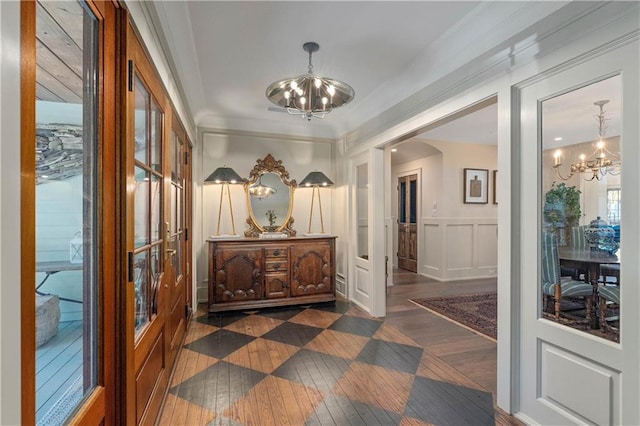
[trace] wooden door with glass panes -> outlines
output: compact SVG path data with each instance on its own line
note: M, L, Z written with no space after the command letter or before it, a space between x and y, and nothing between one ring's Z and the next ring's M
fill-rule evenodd
M398 179L398 268L413 272L417 272L417 199L418 195L417 190L417 174L403 176Z
M115 424L116 369L114 308L115 303L116 259L115 241L116 153L116 63L110 52L115 51L117 8L113 2L94 0L20 2L20 42L21 140L12 142L21 145L21 181L14 183L20 191L21 215L21 237L17 245L21 255L21 283L11 283L22 286L20 317L14 318L21 333L21 379L14 391L21 394L21 407L6 404L5 411L20 419L21 424Z
M169 220L169 204L166 192L170 163L167 158L171 129L171 110L162 85L134 31L129 24L127 34L127 65L125 153L126 181L126 234L128 273L125 295L126 312L125 347L125 416L128 423L149 424L155 422L167 384L170 366L166 354L169 336L168 330L169 282L173 273L171 265L173 253L170 247L171 231L165 222Z
M171 266L167 279L170 284L168 321L167 358L167 365L172 365L178 353L186 331L186 326L191 310L191 302L187 288L189 274L188 269L189 264L187 254L188 228L188 218L186 211L187 187L190 181L189 146L185 131L177 117L174 116L171 134L171 139L166 150L170 158L170 179L165 179L168 185L168 192L169 216L166 222L167 230L168 248L166 252L169 258Z

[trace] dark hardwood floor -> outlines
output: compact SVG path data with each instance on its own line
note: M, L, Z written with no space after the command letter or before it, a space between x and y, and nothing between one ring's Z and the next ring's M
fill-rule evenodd
M495 407L496 371L496 343L457 325L409 302L408 298L455 294L481 293L495 290L496 279L448 283L439 283L411 273L395 272L396 285L388 290L386 318L374 319L351 303L344 302L211 315L200 309L190 326L163 409L160 425L300 425L307 424L454 425L521 424Z

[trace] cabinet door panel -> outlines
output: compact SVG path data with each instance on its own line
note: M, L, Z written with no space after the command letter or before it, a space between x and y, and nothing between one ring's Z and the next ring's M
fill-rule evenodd
M266 273L265 278L265 298L269 299L282 298L288 297L289 293L288 274L284 273Z
M262 299L263 292L263 279L262 281L264 263L261 248L225 248L217 251L215 262L215 274L216 278L215 299L215 303Z
M291 290L291 296L302 296L321 293L329 293L333 291L333 284L332 253L329 241L311 244L297 244L291 246L291 272L292 276L290 292Z

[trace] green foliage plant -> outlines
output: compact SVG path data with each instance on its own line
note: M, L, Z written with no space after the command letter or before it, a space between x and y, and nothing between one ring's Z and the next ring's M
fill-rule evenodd
M543 212L545 220L550 226L552 232L556 232L557 228L569 228L578 225L581 216L580 199L581 191L574 186L568 186L564 183L557 184L554 180L550 189L545 195L545 204Z

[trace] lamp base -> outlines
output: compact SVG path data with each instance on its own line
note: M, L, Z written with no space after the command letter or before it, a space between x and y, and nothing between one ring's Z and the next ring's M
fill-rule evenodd
M262 232L257 236L261 239L271 239L288 238L287 234L283 232Z
M239 234L222 234L218 235L213 235L209 236L209 239L226 239L239 238L243 237Z
M305 237L310 237L325 236L329 235L328 233L324 232L318 232L316 233L303 233L302 235Z

